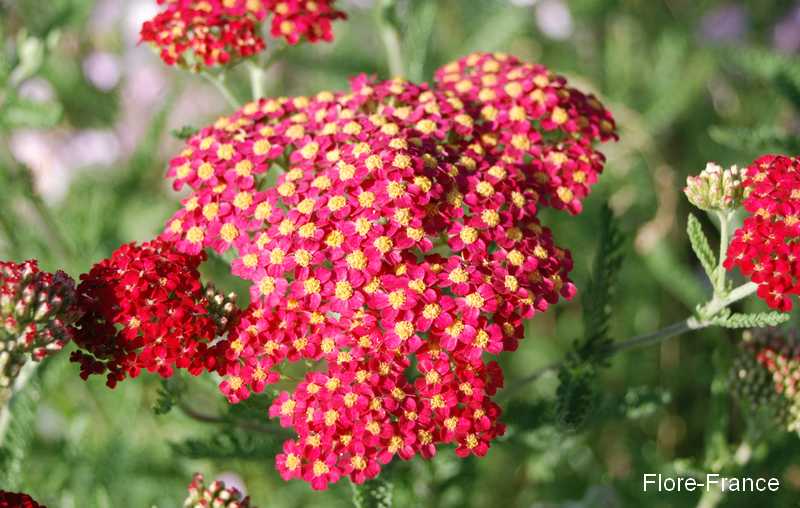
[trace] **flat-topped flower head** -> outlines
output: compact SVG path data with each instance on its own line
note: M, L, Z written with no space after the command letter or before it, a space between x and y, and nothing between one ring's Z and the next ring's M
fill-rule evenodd
M226 302L209 302L197 269L206 256L179 253L171 244L159 239L140 245L133 243L124 245L115 251L111 257L94 265L90 272L81 276L81 282L77 289L80 307L85 313L75 326L74 339L80 349L72 353L72 360L81 364L81 376L85 379L92 374L107 374L107 384L112 387L127 376L136 377L142 368L169 378L175 368L183 368L196 375L205 369L215 367L212 357L207 355L208 343L223 332L219 315L211 309Z
M729 248L725 266L728 270L738 267L743 274L759 285L758 294L771 308L786 312L790 311L793 304L790 296L800 294L800 247L800 166L800 159L777 155L768 155L759 158L747 168L744 181L747 196L742 203L748 214L742 227L736 231Z
M439 70L434 86L400 80L380 81L364 76L355 77L346 91L257 101L199 131L169 166L175 189L190 187L182 207L169 221L163 236L190 256L208 249L233 254L232 273L251 282L251 306L213 348L223 393L234 403L284 378L280 372L285 362L321 362L291 390L283 392L270 409L270 415L297 433L277 462L284 478L302 478L321 489L345 475L357 483L373 477L393 458L431 457L442 444L452 444L460 456L486 454L490 442L505 431L492 397L503 382L501 369L490 357L517 348L524 320L575 294L570 253L556 244L552 232L539 221L538 210L546 205L576 214L605 162L593 144L615 138L613 119L597 100L567 86L565 80L542 68L499 54L477 54Z
M240 59L250 57L264 50L267 46L261 34L261 25L271 13L272 17L272 34L276 37L283 37L290 45L305 40L312 42L332 40L331 21L346 16L333 7L335 0L298 1L294 0L156 0L166 8L152 19L144 23L141 30L141 41L150 43L159 50L162 60L169 65L178 65L196 70L206 67L227 64Z
M62 348L72 337L70 325L81 316L76 301L74 281L62 271L51 273L40 271L37 261L30 260L22 263L0 262L0 401L5 398L6 392L26 361L31 359L37 362L49 354Z
M713 211L728 212L738 209L742 204L745 197L744 172L734 165L726 169L710 161L698 176L689 176L684 192L690 202L695 206L706 211Z

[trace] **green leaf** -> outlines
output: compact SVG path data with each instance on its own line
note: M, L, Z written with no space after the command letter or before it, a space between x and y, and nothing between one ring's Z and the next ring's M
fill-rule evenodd
M556 404L555 411L557 420L564 430L571 432L580 428L588 418L595 401L595 393L593 387L596 381L597 373L594 364L587 362L581 364L562 367L559 372L560 383L556 393Z
M175 129L171 130L171 135L177 139L182 140L187 140L198 132L197 128L189 125L185 125L179 129Z
M766 312L746 314L740 313L724 313L710 320L710 324L728 328L736 329L743 328L750 328L773 327L783 323L789 320L791 316L789 313L785 313L774 311L772 312Z
M24 128L50 128L57 124L61 117L62 113L62 109L61 105L55 102L38 102L12 95L7 98L5 105L4 103L0 109L0 127L7 129Z
M624 257L623 249L624 243L624 238L610 208L606 205L601 211L601 220L598 251L596 255L592 275L582 296L583 324L584 334L583 343L576 349L580 358L588 360L598 355L602 355L612 341L609 335L611 316L611 310L610 303L612 299L618 273L622 265Z
M171 378L161 380L161 386L158 390L157 395L157 399L152 408L153 412L157 415L163 415L169 413L186 391L186 382L179 376L174 376Z
M774 151L794 153L800 150L800 137L786 132L774 126L765 125L756 127L732 127L714 126L709 129L709 135L713 140L721 145L738 150L747 150L757 152Z
M386 480L382 478L376 478L360 484L351 483L353 491L353 504L355 508L391 508L392 504L392 485Z
M714 280L714 273L717 267L717 261L715 256L703 231L702 226L699 221L691 212L688 217L687 226L687 233L693 250L699 261L700 261L709 280Z

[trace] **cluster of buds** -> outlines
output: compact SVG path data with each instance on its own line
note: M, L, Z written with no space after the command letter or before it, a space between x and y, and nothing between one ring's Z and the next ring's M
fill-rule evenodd
M251 508L249 497L244 497L240 491L233 487L226 487L224 482L218 480L206 485L202 474L196 472L188 488L188 496L183 505L186 508Z
M758 294L770 307L787 313L792 307L791 296L800 294L800 241L800 158L772 155L766 155L757 159L747 168L744 183L746 194L743 204L749 216L745 218L743 226L736 231L730 245L724 265L728 270L738 267L742 273L758 285Z
M800 432L800 342L796 334L778 330L765 329L753 332L745 332L740 348L740 353L734 363L731 374L731 389L737 397L750 403L755 408L765 408L778 424L790 431Z
M221 321L219 313L211 313L211 307L232 308L224 298L214 298L214 305L210 303L201 282L198 267L206 258L204 254L194 255L180 253L170 244L159 239L140 245L133 243L121 246L111 257L96 264L89 273L83 274L77 290L80 307L86 312L76 325L73 339L80 349L72 353L71 360L81 364L81 375L85 380L89 375L107 373L107 385L113 387L127 376L136 377L143 368L169 378L176 368L186 369L195 376L208 368L214 368L213 359L207 356L208 345L218 334Z
M43 505L40 505L27 494L19 493L14 493L0 490L0 508L47 508Z
M76 303L74 280L60 270L54 274L40 271L36 260L31 260L19 264L11 262L0 262L0 403L6 398L9 390L20 369L31 356L34 361L39 361L49 353L61 349L71 338L70 326L80 315Z
M703 210L711 212L728 212L738 209L746 196L743 180L743 172L736 165L726 169L710 161L699 175L688 177L686 187L684 191L689 201L695 206Z
M176 191L187 185L191 190L161 236L191 257L209 249L235 252L231 273L251 282L251 306L234 320L226 338L211 347L217 372L225 377L220 389L234 403L281 379L280 369L287 362L318 362L291 391L282 392L270 407L270 415L298 434L286 444L276 463L284 478L301 478L320 490L345 475L358 484L374 477L392 458L432 457L440 444L453 444L459 456L485 455L491 441L505 431L493 397L503 383L502 369L491 357L517 348L525 320L576 292L569 278L571 253L555 244L552 232L541 224L538 211L547 206L576 215L606 162L594 144L616 138L614 119L595 97L582 93L541 65L527 64L505 54L476 53L439 69L433 87L397 79L383 82L359 75L347 91L257 101L199 131L169 166Z
M217 65L225 65L233 60L250 57L264 50L266 45L259 28L270 12L273 16L271 33L276 37L282 37L290 44L295 44L304 39L313 42L320 40L333 40L331 21L346 16L332 7L335 0L159 0L158 4L165 4L166 8L153 19L144 23L141 32L141 41L150 43L159 49L162 60L169 65L178 65L196 70Z
M209 282L205 287L205 297L208 304L208 313L217 325L216 335L220 336L224 335L237 315L238 309L236 305L237 297L236 292L231 292L225 293L219 290L214 284Z

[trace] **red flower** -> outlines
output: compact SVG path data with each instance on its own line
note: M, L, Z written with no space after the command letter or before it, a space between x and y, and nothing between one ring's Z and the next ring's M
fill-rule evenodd
M215 368L215 359L207 354L208 343L221 331L209 311L210 304L200 281L198 266L205 259L205 255L188 255L177 252L172 245L160 239L140 245L127 244L117 249L111 257L95 265L89 273L82 275L78 288L79 304L86 313L75 326L75 341L80 349L74 352L71 359L81 364L81 376L85 379L92 374L107 373L107 384L112 387L127 376L135 377L143 368L167 378L172 375L174 368L183 368L196 375L206 368Z
M743 274L759 285L757 293L770 307L785 312L791 311L793 304L790 296L800 294L800 245L797 241L800 237L800 159L782 156L768 155L759 158L747 168L744 183L747 193L743 203L745 208L751 215L745 219L742 227L736 231L729 247L725 267L730 270L737 266Z
M313 42L320 40L330 41L333 37L331 26L333 20L346 17L343 13L333 8L334 0L299 1L289 0L158 0L158 4L166 4L166 8L154 18L144 23L141 30L141 40L152 44L159 49L162 60L168 65L176 64L197 69L204 66L225 65L233 59L247 58L264 50L266 45L260 34L260 26L270 11L274 16L271 23L273 36L285 38L288 43L295 44L304 39Z

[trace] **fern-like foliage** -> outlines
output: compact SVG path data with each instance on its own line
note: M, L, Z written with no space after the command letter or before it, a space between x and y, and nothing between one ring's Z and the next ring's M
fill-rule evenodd
M727 309L710 320L710 324L728 328L736 329L747 328L752 328L773 327L786 322L792 316L788 313L784 313L775 311L771 312L764 312L745 314L747 313L732 313Z
M0 486L12 490L19 488L22 475L22 467L32 439L37 407L40 396L40 383L35 377L19 392L11 399L9 407L4 409L10 412L5 417L9 418L0 450Z
M161 385L157 392L157 398L152 408L155 415L163 415L169 413L186 391L186 386L184 381L177 375L170 378L161 380Z
M275 456L280 451L282 440L279 436L243 431L236 429L218 430L204 438L192 438L179 442L169 444L175 454L191 459L239 459L261 461Z
M732 127L714 126L710 128L709 133L712 139L721 145L738 150L744 149L755 152L769 152L773 151L791 153L800 152L800 136L792 134L773 126L764 125L752 127Z
M381 477L371 480L358 485L351 483L353 491L353 503L355 508L391 508L392 504L392 487L390 483Z
M687 228L687 233L693 250L698 259L701 263L708 278L713 281L717 263L716 257L711 248L709 242L702 229L701 223L691 212L688 217Z
M583 342L575 348L577 353L581 360L602 360L613 340L609 335L611 316L611 302L613 298L617 276L624 259L623 249L625 241L611 210L606 205L601 212L601 220L598 251L595 258L592 276L583 292L582 301L583 312L582 317L584 333Z
M623 249L625 241L611 210L607 206L602 209L598 251L595 258L592 275L583 293L582 299L583 309L582 317L584 332L582 340L576 342L574 350L559 370L560 384L556 393L556 419L566 431L574 430L580 427L589 415L595 399L593 389L597 376L597 370L606 363L613 340L610 336L611 306L618 274L624 259Z

